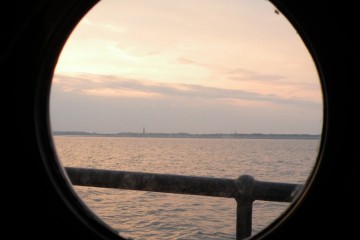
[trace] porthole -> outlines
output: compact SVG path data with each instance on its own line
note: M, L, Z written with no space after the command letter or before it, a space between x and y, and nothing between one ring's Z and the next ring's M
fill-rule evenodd
M219 1L189 3L174 1L145 1L135 3L131 1L103 1L98 3L81 21L70 36L61 54L55 71L51 90L50 107L51 126L56 150L60 163L69 171L77 171L81 168L104 170L101 174L119 172L127 177L134 173L175 175L235 181L239 176L250 175L260 182L294 184L296 192L306 183L313 171L320 148L323 119L323 100L320 81L315 64L301 38L280 11L268 2L240 1ZM74 191L96 216L122 236L137 239L232 239L236 238L237 204L233 195L222 197L210 197L148 191L123 190L89 186L74 186ZM263 230L290 208L291 204L256 199L252 206L252 224L251 235L255 235ZM146 184L160 175L143 175Z

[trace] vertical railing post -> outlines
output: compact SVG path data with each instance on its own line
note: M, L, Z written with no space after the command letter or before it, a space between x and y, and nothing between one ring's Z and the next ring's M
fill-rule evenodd
M238 191L235 198L237 205L236 236L236 240L241 240L251 236L252 230L252 218L253 204L254 200L252 197L253 187L255 180L254 178L248 175L243 175L239 177L239 178L235 180L235 186Z
M245 238L250 236L252 231L252 214L253 200L244 196L238 195L235 199L237 203L237 207L236 226L236 240L240 240L245 239Z

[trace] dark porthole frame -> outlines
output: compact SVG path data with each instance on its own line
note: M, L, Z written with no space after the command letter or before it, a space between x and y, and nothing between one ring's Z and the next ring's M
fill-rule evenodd
M13 130L9 146L5 151L13 160L6 162L5 169L15 169L19 180L32 191L26 195L21 191L14 191L20 186L13 183L8 183L10 200L8 205L16 207L6 219L13 224L14 216L20 216L22 220L35 221L36 226L24 224L19 232L8 230L5 236L24 237L35 236L41 239L122 239L116 233L105 225L87 209L75 196L55 155L49 123L48 109L50 88L53 71L62 47L70 33L77 23L96 2L76 0L28 1L20 4L10 3L5 7L9 13L1 22L5 27L5 37L2 41L1 63L2 71L11 92L10 101L6 102L10 109L9 114L12 118L6 126ZM357 234L357 215L359 208L355 198L352 194L358 187L359 155L358 151L359 140L353 138L359 135L359 102L355 85L359 81L359 74L356 68L359 64L359 39L355 33L359 23L353 2L345 5L340 2L315 3L311 0L273 0L272 3L287 17L303 38L317 65L322 81L324 100L324 125L319 160L305 188L286 213L265 229L253 237L253 239L307 239L312 236L316 237L348 239Z

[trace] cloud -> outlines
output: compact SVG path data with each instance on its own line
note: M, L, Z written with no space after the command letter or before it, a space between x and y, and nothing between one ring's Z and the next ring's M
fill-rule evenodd
M181 57L177 59L177 63L188 65L192 65L206 69L212 72L214 77L221 78L241 85L243 89L252 92L264 93L277 92L282 95L283 99L285 95L289 98L300 99L312 99L313 102L321 102L321 90L319 82L321 80L308 78L307 76L295 76L291 74L281 74L261 72L243 68L237 68L223 67L218 65L199 62L189 58Z
M185 64L193 65L201 67L208 68L208 70L214 71L215 70L219 70L224 71L224 68L217 65L205 63L202 63L188 58L182 57L180 57L176 59L176 63Z
M197 65L199 64L194 61L186 58L180 57L181 58L177 58L177 62L181 64L193 64Z
M189 64L198 66L208 68L209 70L216 71L220 74L224 75L227 78L236 81L266 81L278 82L287 78L285 75L271 74L266 74L246 69L242 68L230 68L222 67L211 64L201 63L194 60L188 58L180 57L181 58L177 58L177 63L184 64Z
M142 57L147 57L156 55L161 53L161 51L159 50L154 50L152 47L148 46L140 46L136 44L130 45L132 44L122 42L118 42L116 45L116 48L122 51L126 51L129 54L133 56ZM156 49L160 49L162 48L158 48Z
M256 92L203 86L199 85L191 84L163 83L157 83L152 81L131 79L121 77L83 74L85 75L71 76L55 75L53 87L63 92L71 92L80 95L114 98L147 98L186 99L218 100L228 104L238 103L242 100L249 103L258 103L265 102L275 104L279 104L309 106L319 106L319 104L310 100L293 98L287 98L274 94L262 94Z
M98 28L96 30L100 30L101 29L106 31L123 33L127 31L127 29L123 27L119 26L119 24L113 24L106 22L101 23L93 21L88 17L84 17L79 24L80 25L90 26L93 28ZM93 29L93 32L96 31Z
M266 74L241 68L236 68L238 69L231 69L223 72L229 78L236 81L250 81L265 82L269 83L270 80L272 82L270 83L286 82L282 80L288 79L287 78L287 77L283 75L273 74Z
M103 97L109 97L136 98L146 98L160 96L156 93L150 92L138 91L127 88L95 88L91 89L86 89L81 92L86 95L87 95Z

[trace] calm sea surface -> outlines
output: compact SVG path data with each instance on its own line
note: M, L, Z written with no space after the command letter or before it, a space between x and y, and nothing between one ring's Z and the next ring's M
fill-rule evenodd
M318 154L319 140L243 139L220 139L146 138L94 137L55 136L54 140L59 158L64 166L133 171L226 178L234 179L243 174L251 174L256 180L295 183L305 183L315 163ZM87 206L108 225L120 232L120 236L142 239L235 239L236 203L234 199L136 191L82 187L74 186L75 190ZM255 201L253 211L253 235L266 227L290 206L286 203Z

